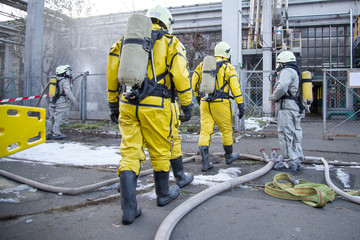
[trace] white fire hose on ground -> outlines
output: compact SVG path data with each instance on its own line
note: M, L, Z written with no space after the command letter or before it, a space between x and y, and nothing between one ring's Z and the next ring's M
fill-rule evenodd
M331 188L339 195L357 204L360 204L360 197L354 196L351 195L343 191L337 187L333 184L330 178L329 170L329 166L327 161L322 157L315 157L307 156L306 155L305 160L319 160L323 163L324 167L325 178L327 185Z
M230 189L236 186L255 179L263 175L264 175L272 169L275 163L273 159L269 159L263 151L265 161L269 162L262 168L249 174L232 179L226 182L220 183L209 188L201 192L187 200L174 209L163 221L159 227L154 239L155 240L168 240L172 232L176 225L182 218L184 216L193 209L205 201L218 194L225 191ZM331 188L339 195L355 203L360 204L360 197L353 196L346 193L341 190L334 185L331 181L329 171L329 166L327 162L324 158L320 157L305 157L305 160L321 161L324 165L325 179L327 184ZM263 158L251 155L240 154L240 158L244 158L256 160L263 160Z
M232 179L226 182L220 183L209 188L192 197L181 204L168 215L161 224L154 239L156 240L169 239L172 231L183 216L202 203L212 197L220 193L239 185L255 179L264 175L272 169L275 163L274 159L270 159L263 151L264 158L258 156L247 154L240 154L240 159L249 159L259 161L266 161L267 163L264 167L251 173ZM72 188L57 187L44 184L16 175L0 169L0 175L8 178L48 192L59 193L70 195L76 195L91 191L102 187L111 185L119 182L119 178L110 179L102 182L80 187ZM355 203L360 204L360 198L346 193L338 188L331 182L328 163L323 157L310 157L306 156L304 161L321 161L325 168L325 179L328 186L334 190L339 195ZM154 171L151 169L140 172L140 176L148 175ZM183 163L195 160L195 156L194 156L183 159ZM217 156L221 154L213 154Z
M68 195L76 195L95 190L102 187L111 185L119 182L119 177L118 177L101 182L79 187L72 188L58 187L45 184L41 183L35 181L6 171L0 169L0 175L16 181L22 183L26 184L32 187L48 192L56 193L60 193ZM140 176L151 174L153 172L152 168L147 170L143 171L140 172ZM194 156L183 159L184 163L195 159L195 156Z

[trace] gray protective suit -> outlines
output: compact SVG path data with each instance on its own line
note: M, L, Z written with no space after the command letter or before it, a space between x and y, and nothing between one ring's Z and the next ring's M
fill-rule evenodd
M78 105L70 87L70 83L69 78L61 77L56 76L58 82L59 80L59 85L60 95L59 99L54 103L52 103L53 99L52 98L50 99L49 108L49 117L46 126L46 131L47 135L59 136L62 135L60 128L61 123L66 111L68 107L68 103L69 101L78 109Z
M275 89L272 95L270 95L270 101L276 102L276 106L278 111L278 117L277 121L278 129L278 137L282 155L284 159L288 159L292 162L296 162L297 163L303 161L303 151L301 146L302 136L302 129L300 125L301 115L299 112L299 108L295 101L291 99L281 99L282 96L287 95L295 96L298 90L299 82L299 78L297 73L294 69L290 68L285 68L280 71L279 76L275 85Z

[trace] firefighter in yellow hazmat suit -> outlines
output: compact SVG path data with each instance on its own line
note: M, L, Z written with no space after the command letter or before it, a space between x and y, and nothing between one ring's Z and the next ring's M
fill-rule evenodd
M202 171L206 171L213 167L208 158L209 148L211 142L214 124L216 123L222 134L222 141L225 152L226 163L230 164L239 157L239 154L234 154L233 151L232 110L233 111L229 93L231 91L239 109L239 117L242 118L244 114L244 108L243 99L240 87L238 75L235 69L230 62L231 52L231 48L226 42L219 42L215 48L215 53L217 69L216 81L214 91L210 97L204 98L201 94L200 83L202 82L203 62L200 63L196 68L192 78L192 85L194 94L200 105L201 120L200 118L201 125L200 134L198 142L199 147L202 158Z
M144 147L148 149L152 166L154 170L155 189L157 196L157 206L163 206L179 196L180 191L178 186L169 187L169 173L171 153L173 142L173 114L171 110L173 94L176 90L184 115L180 116L180 121L186 121L191 118L192 100L192 92L186 58L184 54L179 40L175 36L171 35L173 20L171 13L165 8L159 5L148 11L147 16L151 18L152 24L152 35L155 39L152 49L153 57L148 61L147 74L148 79L154 83L155 75L157 82L153 91L146 95L145 88L140 89L142 96L146 96L139 102L133 102L127 96L127 92L122 92L122 88L118 83L118 73L122 47L124 43L122 38L112 46L108 59L107 70L108 99L110 110L110 116L113 121L118 123L122 138L120 149L122 158L118 172L120 178L121 204L123 213L122 224L131 224L135 218L141 215L141 210L137 205L135 190L140 169L142 164L145 160Z

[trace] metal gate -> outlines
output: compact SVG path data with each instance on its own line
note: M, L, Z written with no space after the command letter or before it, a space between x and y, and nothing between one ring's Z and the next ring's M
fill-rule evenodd
M323 139L333 139L333 137L360 137L360 89L356 88L348 88L347 82L348 71L351 69L323 69Z

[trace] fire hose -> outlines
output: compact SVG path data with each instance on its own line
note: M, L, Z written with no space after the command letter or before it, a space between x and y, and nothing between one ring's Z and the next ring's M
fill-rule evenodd
M39 189L45 191L55 193L61 193L69 195L76 195L91 191L102 187L111 185L116 183L120 180L118 177L101 182L85 186L72 188L58 187L53 186L37 182L33 180L5 171L0 169L0 175L8 178L28 185ZM311 161L320 161L324 164L325 168L325 179L328 185L339 195L355 203L360 204L360 200L359 198L346 193L335 186L331 181L329 173L329 167L328 163L324 158L318 157L312 157L306 156L304 162ZM240 154L240 159L250 159L262 162L263 158L258 156L247 154ZM152 168L144 171L140 172L140 176L144 176L152 173ZM195 159L195 156L191 156L193 157L184 158L183 163L191 161ZM220 153L218 154L215 153L214 155L220 155ZM336 164L339 165L339 163Z
M176 225L182 218L184 216L193 209L205 201L218 194L236 186L252 180L264 175L272 169L275 163L274 160L271 159L262 151L264 155L264 159L268 162L264 167L258 170L243 176L230 180L226 182L215 185L201 192L187 200L174 209L163 221L158 229L154 239L157 240L168 240L172 232ZM339 195L355 203L360 204L360 197L356 197L348 194L344 192L335 186L332 182L330 178L329 170L329 166L327 162L324 158L312 157L305 157L305 160L321 160L325 168L325 179L327 184L331 188ZM252 155L246 155L246 157L252 159L257 160L261 160L256 155L254 159ZM245 157L243 154L240 154L240 158Z
M240 154L240 159L250 159L258 161L264 161L268 163L265 166L251 173L230 180L226 182L220 183L209 188L192 197L181 204L170 213L163 221L158 229L154 239L158 240L161 239L169 239L172 232L176 225L182 218L184 216L193 209L205 201L218 194L239 185L255 179L264 175L272 169L275 163L274 159L270 159L262 150L264 158L248 154ZM99 188L117 183L120 179L118 177L101 182L85 186L73 188L56 187L44 184L16 175L0 169L0 175L8 178L48 192L59 193L70 195L76 195L91 191ZM320 160L324 165L325 177L326 182L330 188L331 188L339 195L357 204L360 204L360 198L346 193L335 186L330 179L329 168L328 162L323 157L310 157L306 156L304 160L316 161ZM141 172L140 177L152 173L152 168ZM183 163L191 161L195 159L195 155L194 156L183 159Z
M307 156L306 155L305 160L321 160L324 166L325 178L327 185L331 188L339 195L357 204L360 204L360 197L353 196L343 191L337 187L333 184L330 178L329 170L329 166L327 161L322 157L315 157Z
M78 187L72 188L58 187L45 184L37 182L33 180L2 170L0 170L0 175L16 181L22 183L26 184L32 187L48 192L56 193L60 193L68 195L76 195L91 191L102 187L111 185L119 182L119 178L118 177L97 183L96 183L89 185ZM151 174L153 172L152 168L147 170L140 172L140 176ZM195 157L194 156L183 159L184 163L195 159Z

